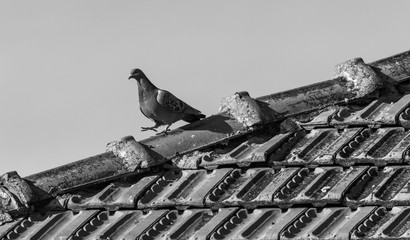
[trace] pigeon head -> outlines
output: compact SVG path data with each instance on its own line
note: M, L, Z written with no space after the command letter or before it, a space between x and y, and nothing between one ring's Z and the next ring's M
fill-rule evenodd
M150 81L143 72L143 71L137 68L131 70L130 74L131 74L128 79L132 79L132 78L136 80L139 86L143 87L144 88L156 88Z
M136 68L136 69L131 70L130 74L131 74L129 78L128 79L134 78L135 79L138 81L140 80L138 79L145 78L146 78L145 74L140 69Z

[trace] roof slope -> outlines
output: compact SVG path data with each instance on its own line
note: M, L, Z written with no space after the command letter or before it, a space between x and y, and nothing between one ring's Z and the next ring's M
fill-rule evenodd
M107 144L107 152L23 178L15 172L4 174L0 179L0 239L364 239L410 239L410 150L410 51L368 64L358 57L337 66L334 79L254 99L243 91L223 100L220 113L172 131L167 135L156 136L137 142L130 136Z

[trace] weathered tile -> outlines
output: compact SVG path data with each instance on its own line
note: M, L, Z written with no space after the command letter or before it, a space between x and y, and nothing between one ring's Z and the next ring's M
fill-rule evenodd
M209 238L213 240L220 239L239 239L243 240L248 239L279 239L279 234L290 222L301 214L306 209L300 208L289 209L286 211L276 208L263 208L253 210L239 209L229 218L228 218L217 228Z
M357 135L361 128L352 128L340 130L333 128L324 128L322 129L313 129L301 139L294 147L287 156L286 159L281 162L281 165L296 165L298 166L303 165L308 166L329 165L334 163L334 159L337 151L341 149L347 142L352 140L353 137Z
M209 191L221 181L228 174L233 170L229 168L225 168L221 169L216 169L211 171L203 170L188 170L180 171L176 170L167 172L153 184L150 187L140 199L138 202L138 207L141 208L176 207L174 206L183 207L193 206L200 207L204 206L204 200Z
M54 212L56 213L51 212L45 215L35 214L30 215L27 219L22 220L18 225L14 226L13 230L8 232L8 233L4 239L30 239L34 240L39 239L67 239L74 234L77 229L81 227L85 224L94 216L99 212L96 210L91 210L87 211L75 212L70 211Z
M285 230L281 232L280 238L283 239L336 239L349 239L351 231L366 217L373 211L374 207L363 207L353 211L352 209L345 207L337 207L333 208L326 208L322 209L310 208L302 215L291 223Z
M210 156L206 156L202 157L201 161L200 166L209 169L215 168L218 166L230 164L235 164L241 167L246 167L253 163L262 163L266 162L269 154L280 146L296 133L285 133L276 135L264 143L257 143L250 141L246 141L228 153L216 158ZM298 136L301 134L299 132Z
M330 109L321 113L315 117L310 121L305 123L297 123L305 129L307 130L311 130L315 128L326 127L327 127L330 125L330 121L332 120L333 115L337 113L340 114L338 110L334 109Z
M393 127L393 128L365 129L360 132L357 136L344 146L338 153L334 162L344 166L348 166L357 163L367 163L379 166L390 164L396 164L404 162L403 155L406 151L410 143L410 131L405 131L405 129L400 127Z
M400 114L409 106L410 102L410 95L405 95L400 99L396 101L382 100L376 100L371 103L367 106L361 110L357 111L351 111L341 110L346 112L346 114L337 114L331 119L330 125L335 126L340 126L345 127L358 125L361 126L366 125L372 127L378 127L388 125L392 126L397 124L399 122L397 120Z
M293 176L275 193L273 201L275 205L287 207L296 204L311 204L315 206L323 206L327 204L342 204L344 192L348 190L350 186L368 167L358 166L356 167L352 167L348 169L344 169L341 167L318 167L313 169L303 168L301 169Z
M242 177L244 181L238 179L238 184L232 184L226 191L226 195L231 196L228 198L223 200L223 196L216 201L225 206L244 206L247 208L255 208L259 206L273 206L273 196L285 182L299 170L299 168L284 168L275 170L270 168L254 168L252 169L248 169Z
M112 212L104 211L100 212L92 218L83 226L77 230L70 240L76 240L83 239L87 240L100 239L121 239L128 240L137 238L139 236L169 211L165 210L160 210L144 212L137 210L127 210L123 211L118 211Z
M352 232L351 239L355 240L358 239L410 239L410 207L406 206L400 206L389 209L382 207L377 208L356 227Z
M366 205L381 205L389 207L404 205L410 205L410 193L409 189L410 179L410 166L386 166L386 167L379 169L375 167L370 168L358 179L353 183L351 188L346 193L346 204L351 207Z
M102 190L96 194L90 197L82 197L79 195L74 196L70 198L67 204L67 208L75 210L99 208L98 209L116 210L120 208L126 208L130 209L135 207L137 199L154 183L162 174L152 174L152 175L144 177L134 184L128 183L123 183L117 182L109 184Z

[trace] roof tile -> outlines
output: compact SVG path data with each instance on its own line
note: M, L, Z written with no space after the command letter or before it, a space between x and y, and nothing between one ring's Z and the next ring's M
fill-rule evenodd
M362 175L361 177L346 194L346 204L349 206L372 205L383 205L389 207L403 205L410 205L410 191L409 187L410 181L410 166L387 166L380 169L373 167L368 169L366 174Z
M167 210L161 210L145 212L137 210L128 210L124 211L109 212L105 211L100 212L92 218L72 236L71 240L84 239L135 239L135 237L140 235L162 216L168 212Z
M405 129L400 127L394 127L392 128L365 129L347 144L343 148L337 155L335 161L336 163L344 166L348 166L357 163L370 163L379 166L383 166L388 164L403 163L403 156L409 147L408 143L410 142L410 131L405 131Z
M14 221L4 223L1 225L0 226L0 239L16 239L14 238L19 236L18 235L17 233L13 231L17 226L17 225L21 223L21 221L25 218L17 218L13 220Z
M23 220L7 233L6 239L65 239L69 238L74 231L79 228L93 216L99 211L93 210L95 211L83 211L76 213L71 211L53 212L47 213L46 215L34 214Z
M409 79L410 75L408 70L410 67L410 51L407 51L376 61L368 64L387 80L390 82L394 81L397 82L401 82Z
M360 224L358 226L352 233L351 239L408 239L410 236L410 226L408 223L410 215L410 207L406 206L400 206L387 209L383 207L379 207Z
M74 210L100 208L109 210L111 211L121 209L131 209L135 207L136 203L136 199L140 197L161 175L159 174L155 174L144 177L140 180L134 184L126 183L122 183L118 182L109 184L102 190L96 194L90 197L83 197L78 195L70 197L69 202L68 200L67 208Z
M301 132L292 139L284 143L275 151L271 154L270 159L271 163L275 166L292 166L299 165L316 166L320 165L333 164L337 152L340 150L360 132L361 128L348 128L343 130L339 130L334 128L325 128L321 129L314 129L310 131Z
M348 169L344 169L341 167L318 167L313 169L303 168L298 171L294 176L290 176L287 181L278 192L275 193L273 200L273 204L285 207L289 207L294 204L311 204L315 206L323 206L327 204L339 204L343 202L344 193L350 188L350 185L368 168L363 166L356 166Z
M256 143L252 141L246 141L241 144L237 147L231 151L218 157L212 157L212 154L203 156L199 165L207 169L211 169L216 167L230 164L234 164L240 167L246 167L253 163L263 163L267 161L267 156L289 138L291 137L292 133L288 133L284 134L280 134L276 135L267 141L263 143Z
M371 127L375 127L383 125L394 125L399 124L399 115L407 109L410 104L410 95L406 95L397 101L386 100L376 100L361 110L348 113L345 117L341 116L338 118L334 117L330 123L330 125L335 126L343 126L343 127L355 125L359 125L361 126L366 125Z
M231 185L227 191L228 198L222 200L223 198L217 200L223 205L230 206L243 206L250 209L253 209L260 206L273 206L273 196L289 179L292 176L296 173L299 168L284 168L279 170L275 170L270 168L253 168L247 170L243 177L245 181L239 181L242 183L236 187ZM209 206L213 204L209 202Z
M374 207L363 207L353 211L352 209L345 207L338 207L336 208L326 208L322 209L310 208L300 217L292 222L280 235L280 239L349 239L351 231L361 222L363 218L369 215L374 209Z
M212 171L200 170L169 171L156 181L138 202L138 208L149 208L172 207L172 206L181 207L188 206L203 207L205 203L204 200L206 195L226 176L232 172L232 169L228 168L221 169L216 169Z

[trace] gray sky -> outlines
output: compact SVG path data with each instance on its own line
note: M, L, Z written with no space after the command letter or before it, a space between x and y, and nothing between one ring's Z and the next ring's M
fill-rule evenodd
M127 80L131 68L140 67L158 87L169 90L177 96L208 115L217 113L221 99L238 91L246 90L254 97L268 94L332 78L334 65L355 57L362 57L367 63L410 49L409 13L410 1L191 1L0 1L0 127L1 173L16 170L24 176L104 152L107 143L131 134L138 140L149 137L151 133L140 133L140 126L152 126L151 122L143 117L138 108L136 82Z

